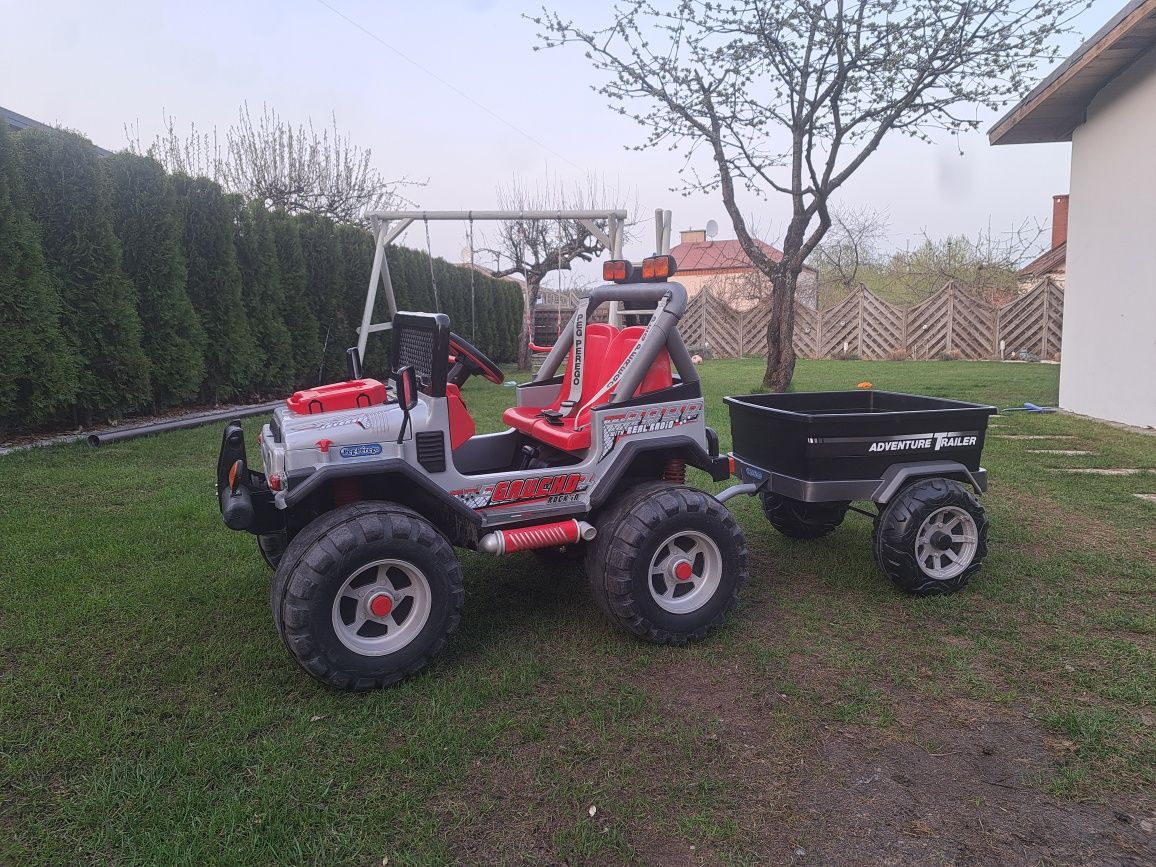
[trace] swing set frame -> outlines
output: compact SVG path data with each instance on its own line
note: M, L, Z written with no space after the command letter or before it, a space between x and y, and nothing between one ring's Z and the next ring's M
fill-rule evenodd
M379 286L383 288L391 320L398 310L385 249L416 221L423 221L428 226L429 221L467 221L471 224L477 221L541 220L578 221L604 245L614 259L621 259L627 215L626 210L616 209L600 210L503 210L481 211L425 211L421 210L372 212L368 215L375 240L375 253L361 323L358 329L358 355L364 360L369 334L390 330L392 321L376 323L372 321ZM611 309L611 317L616 316L617 310ZM471 242L471 265L474 247ZM605 227L599 225L597 221L605 221Z

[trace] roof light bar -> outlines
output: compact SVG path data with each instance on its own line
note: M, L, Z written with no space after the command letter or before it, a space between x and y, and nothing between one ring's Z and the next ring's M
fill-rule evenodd
M623 260L610 260L603 263L603 280L620 283L632 282L634 275L634 270L633 266L629 261Z
M642 280L647 281L665 281L674 275L677 269L677 264L673 256L668 254L647 258L642 262Z

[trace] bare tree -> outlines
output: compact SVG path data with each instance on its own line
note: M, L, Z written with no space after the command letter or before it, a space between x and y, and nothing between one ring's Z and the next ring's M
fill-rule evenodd
M545 276L554 271L570 271L575 261L590 261L605 251L604 246L580 220L519 219L502 222L481 251L495 258L495 278L519 274L524 280L523 324L518 347L518 367L525 370L530 368L530 340L534 313ZM568 190L560 186L532 190L523 183L515 179L497 189L498 208L504 210L581 210L604 206L607 195L601 183L594 179Z
M834 296L839 297L856 288L861 281L861 273L865 267L876 264L880 255L879 246L885 237L888 223L887 215L868 206L830 208L831 226L823 239L816 247L810 263L819 270L819 294L821 302Z
M892 131L927 139L933 130L966 131L979 126L978 106L993 110L1026 90L1037 64L1056 57L1048 38L1066 30L1070 13L1087 0L768 0L736 0L726 3L680 0L671 8L660 8L651 0L619 0L609 24L589 30L547 9L536 19L545 47L574 43L582 47L594 68L608 77L598 88L616 110L638 121L648 131L642 147L666 146L709 153L711 170L701 176L688 158L686 191L720 191L737 236L749 258L774 284L764 385L777 391L787 388L793 374L794 290L800 271L831 225L829 201ZM736 187L760 195L778 193L788 198L791 209L779 262L772 261L751 235L736 198Z
M241 106L237 123L226 131L222 143L216 130L201 132L193 125L186 136L178 133L175 118L165 117L165 129L146 150L172 172L209 177L246 199L264 202L266 208L320 214L345 223L363 224L365 214L374 210L388 210L408 203L399 190L414 183L405 179L387 179L372 165L372 150L354 145L347 134L340 132L334 116L331 129L318 132L311 121L296 127L282 119L276 111L264 105L261 115L254 117L247 104ZM130 149L142 153L139 141L130 131Z
M990 226L972 238L960 235L938 239L932 238L925 233L917 246L893 253L884 267L880 278L889 283L890 294L916 302L928 297L948 282L954 282L974 292L992 304L1014 296L1018 290L1017 272L1024 261L1041 252L1041 241L1046 235L1046 228L1038 221L1027 219L1003 233L994 233Z
M176 118L164 114L164 130L156 136L153 142L146 146L141 143L139 125L124 125L130 153L153 157L172 174L182 174L191 177L206 177L219 183L223 182L220 175L223 164L221 145L216 128L209 132L202 132L194 123L190 124L188 134L182 135L177 129Z

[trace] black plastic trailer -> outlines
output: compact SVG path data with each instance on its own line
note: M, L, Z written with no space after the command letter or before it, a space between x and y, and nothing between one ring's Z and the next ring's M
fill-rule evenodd
M730 409L734 472L742 482L719 495L724 500L741 493L758 495L769 522L783 534L796 539L815 539L835 530L850 509L874 519L873 546L878 565L902 590L919 595L952 593L965 585L986 556L988 521L977 496L987 489L987 474L980 464L988 418L997 411L994 407L946 399L864 389L854 391L749 395L724 398ZM874 513L851 505L857 501L869 501L875 505Z

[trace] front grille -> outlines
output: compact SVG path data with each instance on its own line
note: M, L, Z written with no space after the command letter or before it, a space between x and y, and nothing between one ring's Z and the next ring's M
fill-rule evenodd
M444 440L444 435L441 431L417 433L415 438L418 461L423 468L430 472L443 472L446 468Z

